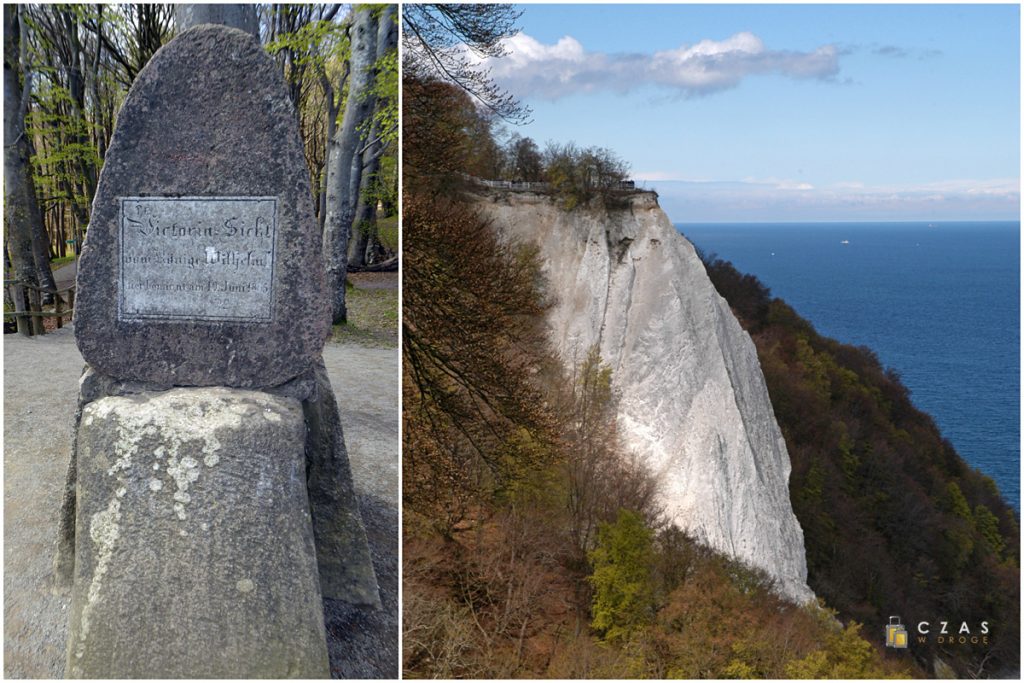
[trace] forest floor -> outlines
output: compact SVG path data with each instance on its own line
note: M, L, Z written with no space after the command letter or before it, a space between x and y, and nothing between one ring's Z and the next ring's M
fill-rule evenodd
M59 506L70 452L78 380L84 364L75 344L71 326L34 339L14 334L4 335L4 676L10 678L59 678L63 675L68 611L70 607L69 590L54 590L52 568ZM366 340L327 343L323 357L338 400L357 495L381 591L382 611L353 607L339 601L325 600L325 618L332 675L338 678L398 678L398 511L399 371L396 344ZM393 303L382 298L377 306L368 306L364 316L353 305L350 324L381 330L381 322L369 323L366 315L387 318L375 309L397 307L397 289L389 289Z
M348 277L350 285L346 293L346 303L348 320L345 324L334 326L331 341L374 346L396 347L398 342L398 328L399 312L398 299L399 275L396 271L383 273L351 273Z

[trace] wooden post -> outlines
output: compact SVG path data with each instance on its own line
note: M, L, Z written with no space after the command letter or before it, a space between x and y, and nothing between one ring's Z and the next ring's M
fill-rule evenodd
M55 293L55 298L54 303L56 318L56 328L61 330L62 326L62 309L63 297L59 291Z
M74 307L75 291L73 284L72 287L67 290L68 298L68 310L73 312Z
M24 315L26 310L25 301L25 292L24 288L20 282L16 282L13 286L13 294L15 310L18 315L16 317L17 331L25 336L32 336L30 317Z
M62 221L58 216L58 209L54 205L49 213L56 235L59 257L64 258L67 254L67 245L66 240L65 227L62 223Z
M29 309L31 313L38 314L42 312L41 305L40 291L36 288L30 286L26 288L28 290L29 302ZM43 322L43 317L40 315L31 315L31 323L34 335L41 335L45 334L45 330Z

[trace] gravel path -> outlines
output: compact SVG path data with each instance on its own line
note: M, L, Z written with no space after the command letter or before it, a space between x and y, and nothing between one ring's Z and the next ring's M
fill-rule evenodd
M8 678L61 678L63 673L69 593L52 590L52 562L59 504L70 449L78 380L83 364L69 327L39 338L4 335L4 675ZM347 678L397 678L398 588L398 350L330 344L324 350L325 364L339 402L353 474L384 603L383 611L357 609L336 601L325 600L325 615L333 676Z

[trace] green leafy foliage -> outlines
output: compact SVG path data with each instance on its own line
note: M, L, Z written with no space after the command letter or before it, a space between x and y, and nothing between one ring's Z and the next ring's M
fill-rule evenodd
M1006 542L1001 533L999 527L999 520L984 504L978 504L975 508L973 519L978 532L988 545L991 552L997 557L1001 556L1006 547Z
M830 628L827 623L821 623L821 631L826 634L824 647L813 651L803 658L791 662L785 666L785 676L798 679L857 679L891 677L879 664L878 654L860 634L861 626L854 621L842 629ZM825 612L820 619L831 618Z
M370 93L377 99L378 104L375 110L373 120L374 124L381 132L382 142L386 145L397 145L399 126L398 97L398 56L397 49L389 52L379 59L374 66L377 75Z
M287 51L291 68L306 67L323 70L329 60L347 61L350 47L342 24L333 21L319 20L303 24L293 31L280 33L264 47L272 56Z
M960 488L956 482L949 482L946 487L946 494L944 504L948 511L961 519L970 522L972 518L970 507Z
M651 573L654 557L652 544L653 534L638 514L623 509L614 524L605 523L599 526L597 547L588 555L594 569L589 579L594 589L592 612L592 627L610 643L626 638L652 619L654 610L653 587Z

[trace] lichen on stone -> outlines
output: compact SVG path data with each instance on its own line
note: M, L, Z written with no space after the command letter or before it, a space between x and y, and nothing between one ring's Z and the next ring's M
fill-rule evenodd
M89 631L91 614L94 605L100 597L104 577L108 570L116 542L120 536L121 500L116 496L109 501L107 508L94 514L90 521L90 538L94 544L96 561L91 581L86 596L86 601L82 609L75 657L81 659L84 655Z
M174 511L177 516L179 520L183 520L187 519L187 515L185 512L183 504L179 502L175 502L173 506Z

